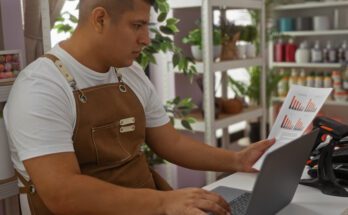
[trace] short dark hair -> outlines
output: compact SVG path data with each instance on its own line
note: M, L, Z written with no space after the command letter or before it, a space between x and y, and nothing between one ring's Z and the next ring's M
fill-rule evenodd
M122 14L124 12L132 9L133 7L134 0L80 0L79 7L79 22L83 22L83 21L87 20L88 17L90 13L94 8L98 7L102 7L106 9L111 16L115 18ZM147 2L152 6L155 4L155 0L143 0Z

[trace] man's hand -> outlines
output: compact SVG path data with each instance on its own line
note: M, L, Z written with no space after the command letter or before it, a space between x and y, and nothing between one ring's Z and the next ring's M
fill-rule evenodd
M196 188L185 188L187 189L182 189L174 191L169 191L164 193L163 200L163 209L166 215L178 215L176 214L185 215L206 215L207 212L211 212L215 215L230 215L230 208L227 202L223 198L216 194L202 189Z
M270 139L272 140L265 140L255 143L251 145L245 149L237 153L237 167L238 165L237 171L242 172L254 172L256 171L252 167L257 160L263 155L265 151L275 143L275 139Z

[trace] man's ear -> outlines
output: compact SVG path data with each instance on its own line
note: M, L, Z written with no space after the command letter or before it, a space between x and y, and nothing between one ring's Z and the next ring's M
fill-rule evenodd
M93 10L91 14L92 23L93 27L97 33L102 33L103 30L105 26L106 21L109 17L109 16L106 10L102 7L98 7L94 9Z

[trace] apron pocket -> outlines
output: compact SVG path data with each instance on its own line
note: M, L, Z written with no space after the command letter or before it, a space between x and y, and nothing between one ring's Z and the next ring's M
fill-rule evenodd
M121 163L125 161L131 157L131 154L124 148L122 144L119 140L119 127L118 122L114 122L103 126L93 127L92 130L92 140L95 148L97 160L97 164L116 163Z

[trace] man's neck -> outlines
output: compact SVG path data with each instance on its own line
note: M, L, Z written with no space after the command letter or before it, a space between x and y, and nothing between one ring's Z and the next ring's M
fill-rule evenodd
M64 41L59 44L61 48L65 50L67 52L78 61L78 62L94 71L102 73L109 71L110 66L106 65L103 61L103 60L97 57L99 56L95 54L97 49L95 47L91 47L88 36L79 36L83 33L78 31L80 30L78 29L74 33L72 37L67 40Z

